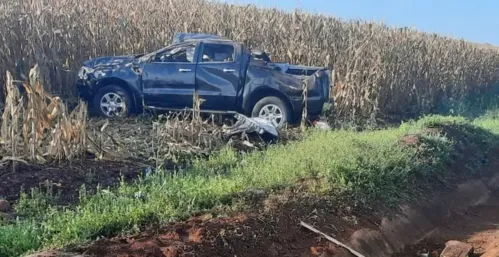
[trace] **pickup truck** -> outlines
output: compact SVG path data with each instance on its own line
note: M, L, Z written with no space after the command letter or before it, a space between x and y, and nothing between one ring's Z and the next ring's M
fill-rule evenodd
M145 108L161 111L179 111L193 108L193 96L196 92L202 100L201 112L216 113L240 113L253 117L265 118L278 128L287 123L292 123L301 119L303 108L303 83L308 83L307 112L312 118L321 114L324 104L329 101L330 79L331 71L320 67L311 67L281 63L273 63L264 51L251 51L243 44L213 35L186 33L177 33L169 46L150 53L141 55L100 57L85 61L78 73L77 86L78 93L98 115L110 118L120 116L125 116L139 112Z

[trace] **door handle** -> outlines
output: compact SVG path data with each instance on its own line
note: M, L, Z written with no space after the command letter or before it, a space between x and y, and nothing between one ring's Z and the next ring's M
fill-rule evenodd
M223 69L223 72L227 73L231 73L236 71L233 69Z
M180 72L190 72L193 70L189 69L184 69L180 68L179 71Z

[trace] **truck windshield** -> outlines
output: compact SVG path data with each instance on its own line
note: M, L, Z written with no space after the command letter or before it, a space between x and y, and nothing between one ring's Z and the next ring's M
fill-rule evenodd
M195 46L193 45L177 44L175 45L171 45L153 52L145 55L139 58L139 62L147 62L153 58L158 59L153 61L172 62L178 62L179 60L183 60L183 62L193 62L194 58Z

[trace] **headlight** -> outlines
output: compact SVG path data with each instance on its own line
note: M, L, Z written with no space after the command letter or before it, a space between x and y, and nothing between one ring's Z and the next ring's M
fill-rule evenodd
M78 73L78 77L81 79L86 80L88 77L88 73L92 72L92 69L88 67L83 66L79 71Z

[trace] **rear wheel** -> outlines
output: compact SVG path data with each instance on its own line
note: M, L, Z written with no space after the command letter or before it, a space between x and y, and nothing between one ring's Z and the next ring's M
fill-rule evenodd
M124 117L128 116L131 112L131 98L127 92L122 88L118 86L114 85L109 85L100 89L95 96L94 101L95 110L99 116L109 118L120 117Z
M290 117L291 111L287 104L278 97L270 96L272 97L266 97L257 102L254 107L252 111L252 117L259 117L267 120L271 122L274 126L278 128L282 128L286 124L290 122Z

